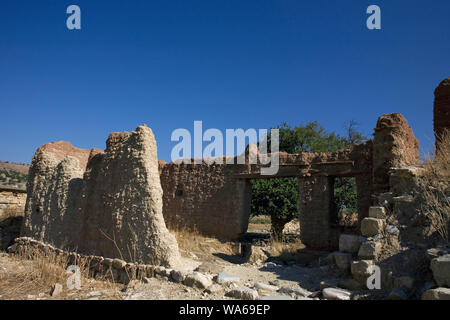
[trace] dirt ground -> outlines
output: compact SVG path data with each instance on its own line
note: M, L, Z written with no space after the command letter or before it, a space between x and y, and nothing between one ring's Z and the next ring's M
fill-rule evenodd
M154 300L173 299L180 300L189 299L193 300L202 299L214 300L219 299L232 299L225 295L224 291L209 293L199 289L172 282L167 279L150 278L143 282L134 281L128 285L114 283L87 278L82 278L80 289L69 290L64 283L64 276L55 276L64 274L65 270L58 270L58 267L44 265L41 261L25 260L6 253L0 253L0 299L49 300L57 299L84 300ZM246 263L238 253L239 243L226 242L190 233L177 233L182 259L178 268L191 272L206 262L215 267L210 272L210 277L222 271L241 278L234 286L252 286L258 282L280 286L296 284L310 291L319 290L320 279L324 276L323 271L318 267L304 267L293 262L287 265L277 260L259 265L253 265ZM251 226L251 232L268 233L271 227L266 223L256 223ZM56 296L51 295L53 285L57 282L64 286L62 292ZM207 275L209 270L203 270Z

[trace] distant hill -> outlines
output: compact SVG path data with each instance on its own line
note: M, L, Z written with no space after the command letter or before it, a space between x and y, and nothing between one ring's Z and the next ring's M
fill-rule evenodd
M22 164L10 162L6 162L0 161L0 185L5 187L12 188L24 189L26 186L26 182L28 177L28 173L30 165L26 164Z
M0 161L0 170L9 170L18 172L22 174L28 174L29 169L30 165L26 164L15 163L13 162L8 162Z

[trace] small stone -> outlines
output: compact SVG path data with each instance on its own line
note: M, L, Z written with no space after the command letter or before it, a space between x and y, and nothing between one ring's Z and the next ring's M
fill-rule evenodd
M147 277L144 277L143 280L144 283L147 284L151 283L151 279Z
M263 267L266 268L275 268L279 267L279 265L273 262L268 262L264 264Z
M440 256L441 250L437 248L431 248L426 251L428 259L431 261L431 260Z
M349 253L357 253L362 243L366 240L365 238L358 235L348 234L341 234L339 240L339 251Z
M270 279L269 284L275 286L280 286L280 281L277 279L273 280L271 280Z
M105 265L105 266L109 267L112 266L113 260L114 259L109 258L105 258L103 262Z
M191 274L186 276L185 280L182 282L186 285L192 287L196 287L201 289L205 289L212 285L212 281L209 278L202 274L198 272L195 272Z
M180 283L184 281L186 277L186 276L190 274L190 272L185 270L172 270L170 275L173 281L177 283Z
M173 270L174 269L166 268L162 271L161 275L165 277L169 278L171 277L171 273Z
M259 282L254 285L254 288L258 290L269 291L278 291L279 289L279 287Z
M384 207L380 206L374 206L369 208L369 217L375 218L382 219L386 218L386 211Z
M363 243L360 248L358 252L358 257L362 259L368 259L370 260L377 259L381 249L381 243L374 241L368 241L364 243Z
M61 284L57 283L52 287L50 294L52 297L56 297L60 295L63 291L63 286Z
M268 256L262 248L257 246L251 245L249 245L245 253L245 261L250 264L258 265L264 263L268 258Z
M224 289L221 285L217 284L212 284L212 285L208 287L205 291L210 294L214 294L221 293L225 290Z
M350 292L346 290L335 288L326 288L322 290L322 294L325 299L334 300L350 300L351 298L351 292Z
M424 292L421 298L423 300L450 300L450 288L436 288L434 289L430 289Z
M155 274L161 276L166 276L166 268L162 266L157 266L155 269Z
M386 232L392 235L399 235L400 233L399 229L396 227L392 225L388 225L386 228Z
M450 287L450 254L448 254L435 258L431 261L431 268L433 275L434 278L438 286L443 287Z
M220 272L217 276L216 278L216 282L220 284L223 284L235 282L239 282L240 280L240 278L230 274L228 274L224 272Z
M387 299L390 300L407 300L408 298L407 294L401 289L398 288L394 288L390 293Z
M385 221L381 219L373 218L364 218L361 223L361 233L363 236L370 237L374 236L381 233L383 232Z
M340 270L346 273L350 270L351 260L352 262L352 255L349 253L337 252L336 251L334 255L335 259L336 265L339 269Z
M247 287L241 287L233 289L228 293L228 295L237 299L246 300L257 300L259 297L259 295L257 291L249 288Z
M198 266L195 270L196 271L205 274L217 274L223 271L224 267L215 263L208 262L204 262Z
M278 291L280 293L290 294L294 294L297 296L309 297L312 293L311 292L296 285L284 285L286 286L282 286Z
M354 277L356 280L365 282L367 279L371 274L370 269L373 264L374 264L372 260L361 260L359 261L353 261L351 264L351 272Z
M113 269L114 268L118 270L122 270L126 265L126 262L120 259L114 259L112 262Z

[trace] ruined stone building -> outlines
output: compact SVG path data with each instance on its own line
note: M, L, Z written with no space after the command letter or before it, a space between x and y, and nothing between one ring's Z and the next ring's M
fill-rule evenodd
M250 213L251 189L251 179L291 177L299 179L299 208L300 236L303 243L311 248L332 249L337 247L340 230L336 224L337 214L333 197L334 180L338 177L355 177L357 189L357 208L360 221L367 216L369 208L374 202L373 194L389 190L389 172L390 168L419 163L419 143L406 120L401 114L393 113L380 116L375 126L373 139L353 145L347 149L328 153L279 154L279 172L273 176L264 176L260 174L262 163L251 164L248 160L245 164L172 163L158 162L156 142L151 129L145 126L139 126L136 131L110 134L105 151L77 149L67 142L48 143L40 147L34 156L30 170L27 188L28 192L22 234L62 247L75 249L81 252L147 263L172 265L179 255L175 237L168 232L166 225L187 228L196 228L200 233L223 239L237 239L247 230ZM436 90L435 115L435 132L448 125L448 80Z

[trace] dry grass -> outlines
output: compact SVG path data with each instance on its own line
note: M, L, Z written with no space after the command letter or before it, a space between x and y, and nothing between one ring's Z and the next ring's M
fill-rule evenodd
M237 244L232 242L221 241L217 239L205 236L199 233L197 229L189 229L185 227L172 227L170 228L170 232L174 234L176 238L179 248L182 254L187 257L192 257L192 254L203 258L210 257L214 253L220 253L230 255L234 255L237 251Z
M305 246L299 239L294 242L290 242L288 243L280 241L275 240L271 240L270 249L268 250L270 254L271 258L272 258L286 262L293 261L297 261L298 255L298 251L305 248Z
M450 229L450 131L447 130L442 136L440 140L440 147L431 155L426 158L423 164L424 171L420 179L420 185L424 201L422 207L425 215L430 219L432 227L445 241L449 241Z
M25 252L12 256L14 261L20 263L22 267L14 270L8 274L2 274L0 281L5 281L8 283L1 288L2 296L18 297L37 292L48 292L55 283L65 284L69 275L66 271L67 259L62 257L51 254L47 255L36 249L30 249Z
M36 295L43 294L50 298L50 292L52 287L57 283L62 284L64 289L63 295L56 297L59 299L64 298L71 294L80 295L86 291L92 290L92 286L85 285L95 283L96 287L100 287L111 291L113 297L118 297L119 289L117 285L105 279L89 279L92 275L89 271L89 263L86 259L73 262L80 268L81 276L81 283L85 290L69 290L66 285L68 278L73 274L66 271L70 261L67 256L60 255L48 252L43 252L35 248L29 248L24 251L8 257L10 266L4 264L0 276L0 294L3 299L22 299L29 295Z

